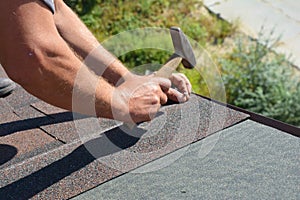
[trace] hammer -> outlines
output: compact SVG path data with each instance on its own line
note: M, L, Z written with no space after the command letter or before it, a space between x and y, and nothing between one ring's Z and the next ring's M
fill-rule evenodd
M155 76L163 77L165 78L169 78L176 69L181 62L185 68L191 69L195 67L196 63L195 55L194 55L192 47L189 41L185 35L181 30L179 27L170 27L170 32L175 52L171 55L167 62L155 73ZM135 127L135 124L126 123L125 125L131 130Z
M176 69L181 62L185 68L191 69L195 67L196 63L195 55L194 55L192 47L189 41L186 36L181 30L179 27L170 27L170 32L173 44L175 51L171 56L167 62L167 63L162 66L156 73L156 76L167 78L169 78L171 75Z

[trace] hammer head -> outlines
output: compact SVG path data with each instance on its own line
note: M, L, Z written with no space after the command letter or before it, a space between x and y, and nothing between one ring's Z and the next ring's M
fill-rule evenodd
M185 35L181 30L179 27L172 27L170 28L170 32L172 39L172 40L175 51L174 55L171 57L175 56L177 57L178 56L182 57L182 63L185 68L189 68L190 69L194 68L196 64L196 60L194 55L192 47L189 41Z

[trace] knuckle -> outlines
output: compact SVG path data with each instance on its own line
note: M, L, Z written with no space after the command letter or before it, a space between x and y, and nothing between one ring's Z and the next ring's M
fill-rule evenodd
M186 83L185 82L183 79L179 79L178 82L181 86L182 85Z
M161 104L162 103L163 104L167 103L168 99L169 98L165 95L163 95L162 100Z
M152 100L152 104L159 104L160 103L160 99L159 96L154 96Z
M157 85L153 85L152 88L152 92L156 94L158 94L162 91L161 90L160 86L156 84Z

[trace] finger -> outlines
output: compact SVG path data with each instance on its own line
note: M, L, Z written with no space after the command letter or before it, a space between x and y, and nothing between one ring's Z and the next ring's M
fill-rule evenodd
M168 99L167 95L164 93L163 94L160 99L160 104L163 105L167 103Z
M189 95L192 93L192 86L189 80L184 74L179 74L181 75L183 79L185 79L188 91Z
M160 77L153 77L151 80L156 83L159 84L159 85L161 88L163 92L167 92L168 90L171 86L171 81L168 79Z
M185 87L184 87L187 91L189 95L190 95L192 91L192 87L190 82L188 78L183 74L181 73L177 73L179 74L174 74L180 77L183 81L182 85L183 83Z
M185 102L189 100L189 96L183 94L177 90L172 88L170 88L167 93L167 96L170 100L181 103Z
M192 91L190 81L188 79L184 74L179 73L177 74L172 74L172 77L171 75L170 79L175 86L175 87L179 89L180 92L188 96L191 94L191 89Z
M167 103L168 99L168 97L165 92L161 91L159 94L160 102L161 105L163 105Z
M145 95L149 96L149 100L151 101L147 102L153 105L159 105L159 106L167 103L168 98L166 94L157 83L150 83L152 84L147 87L151 87L151 93L148 93Z

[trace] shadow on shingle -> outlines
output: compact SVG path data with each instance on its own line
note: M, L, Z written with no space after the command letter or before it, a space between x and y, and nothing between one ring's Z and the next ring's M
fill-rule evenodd
M123 131L124 127L117 127L103 133L100 137L90 140L83 144L78 147L68 155L45 167L17 181L5 186L0 189L0 197L6 199L13 199L17 198L26 199L30 198L54 184L75 172L83 168L95 160L102 157L118 152L128 148L134 145L138 142L139 138L131 136L127 134ZM85 146L92 147L97 144L98 154L94 158L95 154L91 155L89 151L88 151ZM132 130L142 135L145 131L139 128L134 128L137 130ZM111 143L106 142L109 140Z
M137 131L128 131L131 135L125 134L124 126L113 127L108 131L104 132L108 127L101 129L97 128L95 135L92 129L99 126L90 126L89 119L85 120L79 121L83 125L82 129L87 128L89 134L90 129L92 133L64 145L54 150L25 161L11 168L6 168L0 171L0 199L26 199L30 198L37 199L67 199L107 181L120 175L154 160L180 148L184 147L200 139L241 121L249 117L248 115L238 112L204 99L197 96L193 95L189 102L182 104L177 104L163 107L163 113L159 113L151 123L139 124ZM56 121L57 124L47 121L44 117L32 116L36 118L30 119L29 124L36 123L36 126L42 126L43 128L48 125L53 128L57 125L61 125L68 123L72 120L70 113L61 113L50 115L46 112L42 112L52 120L61 119ZM17 121L18 123L9 125L17 125L22 121ZM82 140L87 138L87 142ZM149 132L144 133L145 129Z
M63 112L65 113L50 114L52 115L26 119L9 122L0 124L0 137L5 136L16 132L28 130L41 127L42 126L71 121L73 120L73 116L71 112ZM86 118L86 116L82 116L82 118Z
M1 154L0 161L0 166L5 163L12 159L18 152L17 148L16 148L13 146L5 144L0 144L0 150ZM4 153L2 155L2 152L6 152Z

